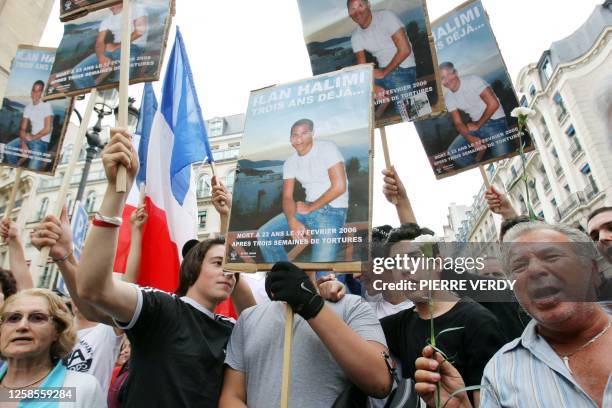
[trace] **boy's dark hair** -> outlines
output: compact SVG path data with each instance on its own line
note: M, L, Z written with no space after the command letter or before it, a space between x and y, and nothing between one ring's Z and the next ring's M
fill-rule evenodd
M403 241L411 241L419 236L424 235L429 235L434 236L435 234L433 231L427 228L421 228L418 224L414 223L406 223L397 228L393 228L390 232L386 242L385 249L386 256L388 256L391 248L395 243ZM438 245L433 245L433 256L437 256L439 254L439 250Z
M185 255L180 267L179 276L179 285L175 292L176 295L181 296L185 296L188 290L197 280L200 274L203 261L208 250L215 245L225 245L225 240L223 237L219 237L201 241L196 245L189 249ZM239 276L237 273L236 275L237 281Z
M5 300L10 296L17 292L17 285L14 276L11 271L0 268L0 283L2 286L2 291Z
M594 210L588 215L587 219L587 223L590 222L591 219L600 214L606 212L612 212L612 206L605 206Z
M500 234L499 239L500 243L503 242L504 237L509 230L518 224L532 221L537 221L546 222L542 217L537 217L533 220L529 216L525 215L520 215L513 218L503 220L500 226Z

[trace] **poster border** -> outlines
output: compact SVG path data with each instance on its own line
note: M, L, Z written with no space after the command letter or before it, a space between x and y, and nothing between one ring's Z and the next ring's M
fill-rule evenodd
M54 176L61 157L61 153L63 149L63 145L74 106L74 98L69 98L71 99L65 111L65 118L58 143L58 148L54 162L54 164L50 170L46 171L38 170L34 170L20 166L7 163L0 163L0 168L11 168L16 169L20 168L25 171L42 175ZM56 51L58 48L48 47L40 47L27 44L18 44L16 53L21 49L51 51ZM43 90L43 94L44 94L48 85L48 79L45 83L45 87ZM15 58L14 56L11 62L11 73L12 71ZM56 100L62 98L53 98ZM44 101L46 99L40 98ZM10 73L9 78L10 80Z
M489 29L497 47L501 61L510 81L510 84L518 105L516 106L520 106L520 100L518 97L513 80L508 69L507 65L491 23L489 15L482 1L483 0L467 0L444 14L433 21L432 25L441 20L448 18L448 16L475 3L480 2L484 12L484 16L487 22ZM515 151L511 152L499 157L493 158L458 169L452 170L443 174L436 174L431 162L430 167L437 181L483 166L484 166L520 155L519 148ZM524 149L524 153L528 153L536 149L533 138L527 129L525 129L526 133L521 137L529 137L531 144ZM428 156L428 163L429 161L429 154Z
M372 82L371 86L372 92L372 96L369 100L368 140L369 144L368 152L369 174L368 219L367 223L368 249L367 260L361 261L340 261L324 263L304 262L294 262L295 265L305 270L327 270L340 273L347 273L360 272L370 263L371 255L369 250L371 241L372 231L373 197L373 171L374 147L374 112L373 108L374 100L374 76L370 75ZM257 262L229 263L228 259L231 248L229 225L231 225L232 210L230 208L230 213L228 219L228 229L225 235L225 252L222 266L224 270L231 271L249 273L254 273L260 271L269 271L274 264L272 263ZM373 71L373 63L355 65L315 76L306 77L280 84L275 84L250 91L249 96L249 103L254 93L281 86L286 86L321 77L362 69L369 66ZM237 174L233 175L236 179ZM237 159L240 160L241 156Z

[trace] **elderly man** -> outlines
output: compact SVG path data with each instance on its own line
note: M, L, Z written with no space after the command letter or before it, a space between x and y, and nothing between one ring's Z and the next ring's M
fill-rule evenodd
M612 405L612 360L608 357L612 351L611 319L595 302L598 273L595 249L588 237L576 229L562 225L551 225L541 222L528 222L516 225L506 234L503 255L504 265L516 280L515 291L518 301L533 318L520 338L505 345L488 363L483 376L481 407L524 407L536 405L550 407L607 407ZM432 402L436 381L443 381L443 401L449 397L447 390L461 388L463 382L452 365L433 354L431 349L425 349L422 357L417 360L416 389L428 402ZM453 397L451 406L470 407L465 395L460 394Z
M459 167L463 167L473 164L478 160L502 156L512 151L515 147L510 143L496 144L488 149L482 139L498 135L502 139L507 127L504 111L498 98L489 84L481 78L475 75L466 75L461 77L452 62L443 62L439 67L442 85L444 86L444 97L448 111L451 115L454 126L459 134L450 145L448 149L449 154ZM470 147L480 152L467 155L461 155L465 147ZM465 123L460 110L469 116L469 121ZM493 143L497 138L489 140Z

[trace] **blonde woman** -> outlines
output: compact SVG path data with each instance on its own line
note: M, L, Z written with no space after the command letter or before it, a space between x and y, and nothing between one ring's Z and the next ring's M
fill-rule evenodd
M63 388L63 394L56 393L56 399L43 405L50 408L87 408L106 407L105 399L96 379L91 375L67 370L60 360L72 350L75 343L76 335L72 316L59 296L46 289L29 289L17 293L6 300L0 309L0 355L8 362L0 371L0 393L10 401L1 406L26 407L40 406L40 399L22 399L29 394L41 396L41 391L47 392L52 388ZM71 398L72 402L65 401ZM67 393L72 393L72 398Z

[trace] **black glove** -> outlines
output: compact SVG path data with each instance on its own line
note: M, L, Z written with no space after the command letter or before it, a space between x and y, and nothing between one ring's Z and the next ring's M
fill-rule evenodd
M293 264L289 262L278 262L272 267L271 271L267 273L265 284L266 292L271 300L276 301L286 301L292 308L292 309L306 320L310 319L316 316L324 306L324 300L317 292L313 284L304 271Z

